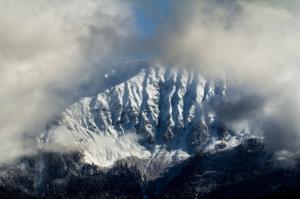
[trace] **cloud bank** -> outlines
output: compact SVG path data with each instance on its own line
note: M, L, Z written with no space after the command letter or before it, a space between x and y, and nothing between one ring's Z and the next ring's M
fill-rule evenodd
M288 150L296 152L300 149L300 126L296 120L300 117L299 74L300 26L298 22L299 17L300 3L296 1L251 1L233 0L221 1L215 0L213 1L190 1L184 2L176 1L173 5L172 16L168 20L168 25L160 35L158 43L162 43L161 48L160 59L166 63L182 65L195 66L212 78L217 78L225 74L228 84L228 98L216 107L220 118L233 127L238 123L242 124L252 132L264 136L268 147L274 150Z
M79 95L80 86L90 81L97 74L101 73L101 66L113 58L117 58L124 42L132 35L133 26L132 15L127 5L121 1L97 0L80 1L72 0L68 1L50 0L41 1L37 0L22 1L18 0L0 0L0 102L1 106L0 113L0 163L7 162L21 155L36 152L36 145L33 138L42 132L46 122L51 119L75 97Z

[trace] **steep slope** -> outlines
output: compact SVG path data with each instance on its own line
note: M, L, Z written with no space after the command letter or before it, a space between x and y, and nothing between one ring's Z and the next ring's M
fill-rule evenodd
M116 83L111 85L95 96L82 98L79 102L75 103L63 112L59 125L53 128L46 136L48 142L59 134L65 133L74 140L75 144L84 151L86 161L101 166L111 166L115 161L129 157L136 157L145 161L146 167L152 165L163 165L167 166L185 159L196 152L204 150L223 149L237 145L244 135L229 130L222 122L217 120L212 104L223 100L226 96L226 80L215 81L207 79L196 71L179 68L164 67L157 64L149 63L135 69L134 75L120 75ZM117 77L117 70L105 75L105 79L110 79L112 74Z

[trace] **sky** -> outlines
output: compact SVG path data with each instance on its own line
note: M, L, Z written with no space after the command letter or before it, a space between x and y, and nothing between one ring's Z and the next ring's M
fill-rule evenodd
M147 4L142 6L137 5L134 9L135 14L135 18L137 25L141 32L143 34L146 36L150 36L154 34L159 26L160 23L170 14L171 10L171 1L169 0L152 0L151 5ZM151 12L147 11L144 6L152 6ZM152 10L155 10L155 12L153 11Z
M188 1L168 0L141 1L135 0L70 0L66 1L54 0L0 0L0 82L2 86L0 93L0 103L2 107L0 111L0 163L12 160L23 155L36 153L38 148L35 144L34 138L44 131L45 124L77 99L90 93L97 92L101 83L100 77L109 66L124 61L142 59L154 59L165 65L192 66L203 72L210 78L218 78L225 75L229 83L233 83L232 97L227 99L218 109L222 112L230 107L228 114L220 114L232 128L248 128L255 133L264 135L269 148L273 150L288 150L294 153L299 153L300 141L300 128L297 121L300 111L299 72L300 32L299 18L300 4L297 0L282 1L278 0L192 0Z

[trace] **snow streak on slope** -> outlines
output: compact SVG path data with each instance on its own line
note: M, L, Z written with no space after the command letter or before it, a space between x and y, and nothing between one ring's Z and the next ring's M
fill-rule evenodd
M114 85L95 96L82 99L64 111L60 125L65 127L72 136L77 144L84 152L87 161L101 166L110 166L117 160L132 156L148 160L150 164L157 161L167 165L180 161L201 150L224 149L238 144L242 135L231 132L222 122L215 119L215 113L211 105L226 97L226 80L217 81L209 80L197 72L159 66L158 64L149 64L148 68L143 66L138 73L116 85Z

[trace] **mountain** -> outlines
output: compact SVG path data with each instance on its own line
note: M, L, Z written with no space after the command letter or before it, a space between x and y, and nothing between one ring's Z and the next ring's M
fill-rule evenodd
M23 157L12 163L0 166L0 198L263 198L277 196L284 197L298 192L300 185L300 161L296 159L293 167L278 167L278 159L275 153L266 149L263 137L254 136L246 130L236 131L227 126L218 107L231 96L235 83L223 78L215 80L192 68L168 67L149 62L129 62L109 69L97 81L100 85L98 93L78 100L46 125L45 130L38 139L41 149L38 154Z
M130 157L134 157L145 161L148 168L158 163L164 167L186 159L197 152L218 149L225 149L235 146L244 139L245 134L230 131L218 118L212 105L226 98L226 80L210 80L195 70L189 70L181 68L164 67L154 63L148 63L139 68L137 67L134 74L123 79L114 70L113 75L120 80L116 83L111 85L95 96L83 98L72 105L62 113L62 117L56 126L45 135L46 142L51 142L51 138L55 139L57 133L65 133L67 137L73 139L75 144L84 152L86 162L105 167L111 166L116 161ZM104 75L106 79L112 78L110 72Z

